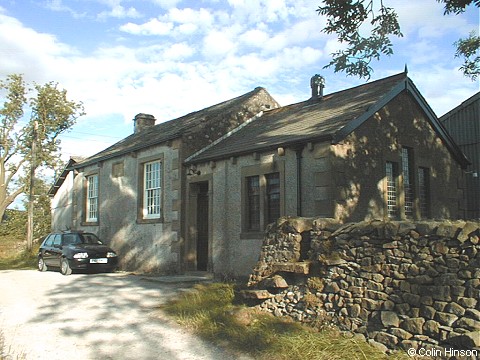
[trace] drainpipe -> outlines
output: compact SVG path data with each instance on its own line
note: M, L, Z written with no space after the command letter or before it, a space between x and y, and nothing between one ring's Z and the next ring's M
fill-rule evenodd
M302 178L301 174L302 158L303 144L302 146L298 146L295 150L296 154L297 176L297 216L302 216Z

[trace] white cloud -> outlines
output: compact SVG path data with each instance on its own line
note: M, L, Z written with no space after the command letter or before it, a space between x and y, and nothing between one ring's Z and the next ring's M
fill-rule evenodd
M76 11L70 7L64 4L62 0L50 0L46 2L45 7L53 11L65 12L69 13L75 18L81 18L86 16L86 12L82 12L82 13Z
M333 36L321 33L322 19L315 14L316 5L308 1L263 1L232 0L235 10L225 7L225 2L215 3L215 9L170 8L182 2L178 1L153 1L165 10L150 14L144 22L129 22L119 28L115 24L95 22L108 28L110 38L100 37L98 43L92 42L89 52L82 53L52 35L38 32L23 25L19 21L0 12L0 75L25 72L27 80L41 83L52 80L57 81L68 90L69 98L84 101L87 116L79 119L79 124L91 126L92 132L107 133L113 126L125 129L124 135L131 133L133 116L140 112L152 113L159 121L168 120L242 94L258 86L263 86L284 105L309 97L309 77L316 73L326 74L328 92L346 88L362 82L339 74L334 76L332 69L322 70L322 66L329 62L328 55L341 47ZM437 55L436 50L429 53L427 47L433 39L418 41L413 27L407 39L402 40L393 60L401 62L401 67L392 71L397 66L387 60L374 75L401 71L405 62L412 65L411 76L434 109L439 113L457 105L474 91L447 60L432 67L427 58L420 59L420 53ZM79 148L78 141L64 139L65 150L71 152ZM122 4L119 0L100 1L110 9ZM251 16L256 22L250 26L242 21L244 16ZM120 34L123 38L116 42L108 41ZM202 6L211 6L212 1L201 1ZM105 147L94 142L95 151ZM129 15L125 7L119 14ZM265 13L266 9L272 9L274 15ZM133 35L151 35L139 39ZM415 56L418 62L409 59Z
M182 24L176 27L177 32L184 35L191 35L195 33L197 31L198 27L196 24L191 23L189 24Z
M183 0L151 0L151 2L161 7L161 8L168 9L175 7L176 5L182 1Z
M202 51L205 57L209 58L212 57L218 57L226 55L235 49L235 44L228 33L219 31L213 31L206 35L203 41L203 46Z
M196 10L189 8L181 9L173 8L169 10L167 16L170 21L182 24L195 24L201 27L210 27L214 21L214 16L210 11L203 8Z
M303 47L305 48L297 47L283 49L281 55L282 63L285 68L299 68L308 65L317 63L322 56L322 51L315 49L311 47Z
M224 68L230 68L233 73L244 74L243 76L258 82L260 82L273 76L280 69L280 59L272 57L270 58L263 58L255 54L251 53L246 55L233 57L228 58L223 65Z
M283 21L287 19L292 10L288 4L294 4L290 1L280 0L228 0L228 3L232 6L233 10L232 17L236 18L239 22L252 24L257 22L264 21L269 23L279 21Z
M166 35L168 34L174 36L177 34L186 35L190 35L199 30L203 33L208 33L212 27L214 22L214 16L208 11L204 9L195 10L189 8L183 9L171 8L166 14L158 18L154 18L142 24L128 23L120 27L120 30L135 35Z
M472 89L465 86L465 78L457 68L448 68L436 65L430 65L428 71L416 71L411 75L413 80L422 94L427 100L439 117L457 106L473 94ZM477 92L478 90L478 82L477 84Z
M125 24L120 27L120 30L131 34L138 35L165 35L169 33L173 28L173 24L170 22L167 23L159 21L158 19L151 19L151 20L141 25L130 23Z
M5 75L15 73L24 73L27 81L35 80L39 82L52 80L52 74L58 70L59 60L76 54L78 52L74 48L59 42L54 35L36 32L32 29L25 27L17 20L11 17L0 14L0 75ZM10 35L15 33L15 37Z
M120 5L115 5L108 11L103 11L97 15L98 20L99 19L105 19L110 17L117 18L136 18L141 17L141 15L134 7L126 8Z
M444 15L444 9L442 4L434 1L413 1L395 0L392 5L395 9L398 15L402 32L406 37L413 33L418 33L421 38L440 38L447 34L464 34L469 32L473 24L469 24L467 18L463 15ZM475 25L478 27L478 23Z
M317 45L320 48L324 39L328 38L324 33L322 35L320 26L316 18L301 20L285 27L282 31L272 31L273 35L263 45L264 52L275 53L287 47L296 46L309 43L313 45Z
M253 29L251 30L247 30L245 33L241 34L240 39L245 45L260 48L264 47L269 40L270 40L270 36L267 32L257 29Z
M446 58L450 63L453 56L452 54L448 54L445 56L439 48L431 41L425 39L420 41L406 44L406 48L408 49L408 54L413 54L409 58L409 64L421 65L422 64L438 64L444 62Z
M191 56L195 53L195 50L190 46L186 43L177 43L172 45L167 49L166 49L164 53L164 57L165 59L174 60L179 60L187 58Z

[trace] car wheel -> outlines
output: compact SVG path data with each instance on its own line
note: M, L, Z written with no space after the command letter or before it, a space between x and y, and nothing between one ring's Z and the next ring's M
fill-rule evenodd
M48 270L48 269L44 261L43 257L39 257L38 260L38 270L42 272L44 272Z
M64 275L70 275L72 273L72 269L70 267L67 259L66 258L62 258L61 261L61 274Z

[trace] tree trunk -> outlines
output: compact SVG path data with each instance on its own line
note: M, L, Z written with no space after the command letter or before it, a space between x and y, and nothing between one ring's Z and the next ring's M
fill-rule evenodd
M31 151L30 184L29 194L28 211L27 218L28 216L27 227L27 251L31 253L33 246L34 216L34 185L35 181L36 159L36 152L37 130L38 124L35 120L35 124L33 132L33 138Z

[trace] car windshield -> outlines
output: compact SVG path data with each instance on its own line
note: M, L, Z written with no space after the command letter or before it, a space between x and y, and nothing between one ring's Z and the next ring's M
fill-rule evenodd
M63 235L63 245L72 245L79 244L82 242L78 237L76 234L67 234Z
M101 245L103 244L96 235L90 233L86 233L84 234L80 234L81 240L82 238L82 243L86 244L90 244Z

